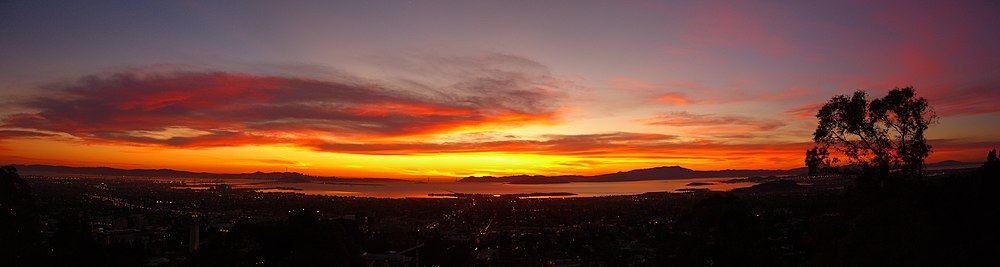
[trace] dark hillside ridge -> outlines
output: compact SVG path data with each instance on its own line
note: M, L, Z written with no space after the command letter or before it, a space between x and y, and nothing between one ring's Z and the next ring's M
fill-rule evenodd
M261 172L230 174L182 171L169 169L121 169L105 167L77 167L42 165L13 165L21 175L40 175L55 176L59 175L72 176L96 176L119 177L146 177L169 178L195 178L218 179L246 179L279 180L285 182L306 182L314 180L328 181L333 180L368 181L374 182L407 181L399 179L379 178L348 178L317 176L308 175L296 172Z
M808 172L806 167L783 170L724 170L702 171L694 170L678 166L666 166L589 176L570 175L562 176L523 175L496 177L491 176L473 177L472 176L461 179L460 182L491 182L521 184L537 184L583 182L611 182L657 180L689 179L698 178L729 178L765 176L804 175ZM941 169L958 168L978 164L951 160L926 164L927 169Z

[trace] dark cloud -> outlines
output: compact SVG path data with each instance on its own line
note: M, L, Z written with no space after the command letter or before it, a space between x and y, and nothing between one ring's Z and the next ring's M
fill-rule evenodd
M44 133L32 131L12 130L0 130L0 140L6 139L17 138L22 138L45 137L52 137L53 135L48 133Z
M26 138L48 138L55 137L53 134L37 132L32 131L14 130L0 130L0 143L7 139ZM6 152L10 150L9 148L0 145L0 152Z
M90 76L57 88L48 95L32 98L19 104L33 112L15 113L0 120L0 127L64 133L89 141L189 147L231 146L253 144L285 144L316 145L330 139L352 140L440 133L479 127L512 127L523 124L551 122L556 119L560 90L556 81L541 64L522 58L498 55L499 59L473 60L434 63L452 69L465 69L462 77L438 78L440 85L410 81L406 83L369 81L356 78L336 78L332 80L223 72L130 72Z

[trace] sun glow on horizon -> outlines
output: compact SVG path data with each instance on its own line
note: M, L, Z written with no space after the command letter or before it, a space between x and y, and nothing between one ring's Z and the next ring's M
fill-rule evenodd
M678 165L699 169L711 169L712 162L720 160L704 156L656 158L663 155L621 154L597 155L555 155L501 152L429 153L401 155L373 155L318 152L303 148L285 145L249 146L182 149L176 148L126 146L109 144L89 144L72 142L31 139L15 139L1 143L8 155L19 155L0 157L7 162L18 164L49 164L73 166L103 166L128 169L149 169L168 168L190 171L228 173L244 173L258 171L272 172L291 171L320 176L406 178L427 178L447 180L457 177L476 176L541 175L594 175L642 168ZM787 168L790 166L772 163L772 168ZM755 166L769 166L755 163L751 162ZM702 155L706 151L696 151Z

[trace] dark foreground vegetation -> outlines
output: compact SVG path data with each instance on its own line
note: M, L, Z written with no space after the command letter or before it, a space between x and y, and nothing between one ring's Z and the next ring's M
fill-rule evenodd
M781 182L733 192L653 193L631 196L556 199L510 198L387 199L311 196L283 193L260 193L236 190L174 190L167 184L121 179L38 177L20 177L12 167L3 169L0 222L0 266L475 266L870 266L976 266L993 261L1000 251L997 202L998 163L988 163L983 168L931 173L920 176L897 174L879 177L857 176L819 176L799 185Z

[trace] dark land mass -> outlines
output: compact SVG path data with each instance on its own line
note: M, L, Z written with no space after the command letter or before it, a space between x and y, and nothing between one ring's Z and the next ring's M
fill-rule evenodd
M799 190L803 190L805 187L796 183L795 181L789 180L775 180L754 185L750 187L744 188L739 188L731 190L730 192L737 193L754 193L777 192L787 192Z
M315 176L308 175L296 172L256 172L250 173L228 174L183 171L168 169L121 169L105 167L77 167L42 165L14 165L22 175L64 176L88 176L121 177L166 178L194 178L217 179L251 179L270 180L283 183L333 182L357 183L362 182L372 183L385 182L410 182L406 180L386 178L350 178Z
M342 182L321 182L321 184L341 185L354 186L384 186L383 184L363 183Z
M265 190L282 190L297 191L301 191L304 189L292 187L263 187L261 188L239 188L229 189L232 190L244 190L248 191Z
M678 189L675 191L684 192L697 192L710 191L710 189L704 188L680 188L682 189Z
M702 186L713 185L716 183L708 182L692 182L690 183L689 183L685 186Z
M703 171L694 170L678 166L667 166L590 176L571 175L561 176L527 175L521 175L497 177L491 176L472 176L461 179L460 182L485 182L519 184L549 184L579 182L610 182L656 180L687 179L697 178L754 177L767 177L772 176L776 177L802 175L806 174L807 168L797 168L785 170L725 170ZM978 167L982 163L974 163L949 160L940 162L927 164L926 168L930 170L942 170ZM734 180L740 178L735 178L730 182L747 181L749 180ZM765 182L762 178L750 182ZM849 169L855 167L849 166L843 167Z
M504 194L481 194L459 193L448 193L444 194L440 193L434 193L428 194L428 196L439 197L444 196L444 197L467 198L485 198L489 199L496 198L521 198L544 197L566 197L575 196L578 194L566 192L554 192L548 193L538 192L536 193L526 193Z
M669 167L660 167L599 175L591 177L585 181L598 182L629 181L678 179L705 178L738 177L752 176L775 175L796 175L804 173L801 169L779 170L729 170L707 171L697 171L678 166L673 166Z
M966 162L951 160L940 161L942 162L931 163L926 165L926 169L933 170L961 169L974 169L982 166L982 163L972 162Z
M57 176L92 176L115 177L170 178L238 179L255 179L286 183L307 183L311 182L328 183L339 183L361 185L376 185L381 182L413 182L408 180L388 178L347 178L328 176L315 176L294 172L261 172L230 174L185 171L168 169L122 169L106 167L77 167L46 165L14 165L22 175ZM572 175L556 176L532 175L523 175L496 177L488 176L463 178L459 182L486 182L520 184L552 184L578 182L610 182L704 178L741 177L746 178L776 176L802 175L806 173L806 168L797 168L786 170L733 170L699 171L677 166L669 166L635 170L591 176ZM949 160L926 165L928 170L942 170L962 168L972 168L976 163ZM750 182L767 182L762 179L756 179ZM731 182L748 181L735 178Z
M531 183L535 184L556 183L579 182L610 182L656 180L703 178L738 177L759 176L786 175L797 175L804 174L805 170L801 168L786 170L729 170L707 171L698 171L678 166L670 166L668 167L659 167L606 174L591 176L547 176L537 175L533 176L525 175L497 177L488 176L480 177L467 177L460 180L460 182L487 182L520 184Z
M748 189L727 192L697 191L681 193L657 192L626 196L555 198L496 197L484 194L466 198L418 198L398 199L324 196L225 189L193 190L171 188L171 184L144 179L120 179L98 176L66 176L4 175L0 181L4 209L0 209L0 266L711 266L980 266L995 260L1000 234L995 218L1000 217L1000 206L995 205L1000 171L981 168L930 173L923 176L877 176L837 175L779 178Z

